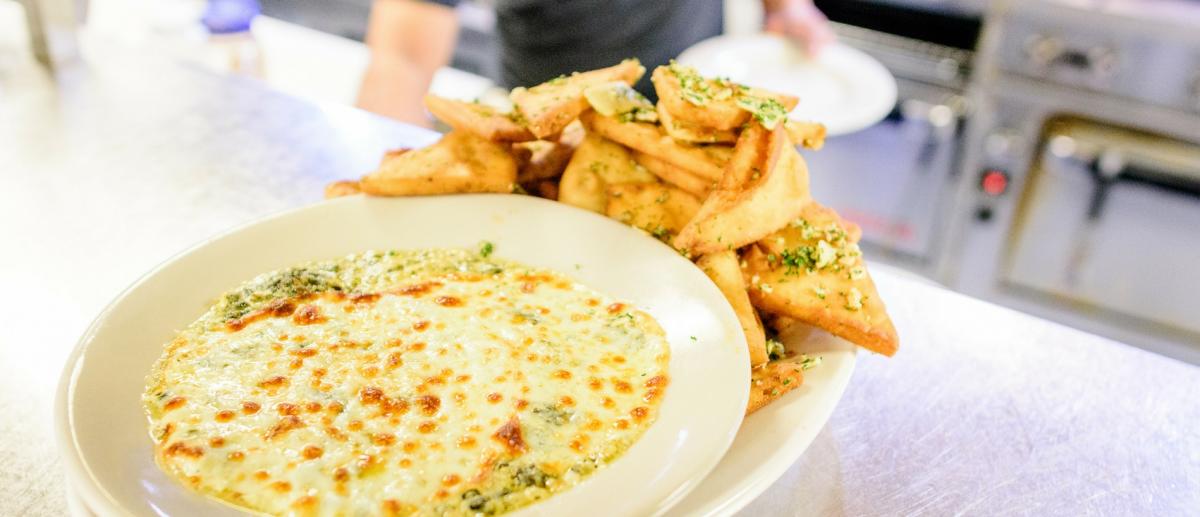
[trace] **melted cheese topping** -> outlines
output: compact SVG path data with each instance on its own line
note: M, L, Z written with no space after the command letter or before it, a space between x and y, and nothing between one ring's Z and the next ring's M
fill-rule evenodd
M569 488L625 451L653 423L667 380L669 349L662 330L651 317L554 273L457 250L368 253L264 274L230 293L172 341L150 375L144 399L158 461L165 471L194 489L247 509L273 514L372 515L449 515L502 513Z

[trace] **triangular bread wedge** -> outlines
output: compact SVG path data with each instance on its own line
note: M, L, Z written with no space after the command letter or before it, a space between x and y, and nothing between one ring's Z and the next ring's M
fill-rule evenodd
M823 124L812 122L801 122L789 120L785 124L785 130L787 131L792 142L805 148L812 150L820 150L823 146L826 135L826 129Z
M715 181L721 178L725 166L732 154L732 148L724 145L691 145L678 142L664 133L661 127L653 124L633 121L625 122L593 112L586 112L580 119L586 127L614 141L677 166L708 180Z
M472 133L463 131L453 131L431 146L402 153L388 153L377 170L363 177L359 184L362 192L373 195L392 196L480 192L511 192L515 186L517 165L507 146L484 139Z
M686 191L660 183L619 183L608 185L607 193L606 215L617 220L646 231L656 238L668 243L689 220L694 216L700 205L700 201Z
M651 77L661 103L674 119L700 127L718 130L734 130L750 121L752 114L747 108L747 101L756 106L766 103L779 103L774 111L778 117L786 118L786 113L794 109L798 102L797 97L744 86L726 80L702 78L693 67L673 63L655 69Z
M690 193L699 199L704 200L715 184L714 181L703 178L675 165L637 150L632 152L635 160L650 172L662 180Z
M749 295L755 306L767 312L786 316L825 330L865 348L887 356L893 355L898 350L898 336L867 270L857 243L857 227L843 223L833 210L811 203L795 221L746 250L743 257L747 264L745 271L750 280Z
M751 392L746 414L749 414L778 399L788 392L797 388L803 384L803 372L809 367L807 363L809 358L794 348L804 343L815 327L785 316L773 315L764 315L766 326L774 331L776 339L784 347L781 356L775 357L763 367L752 371Z
M718 186L707 198L696 217L680 233L674 242L675 247L696 254L702 254L741 247L759 240L793 220L811 200L808 185L808 175L805 163L792 146L782 126L770 132L758 125L749 125L741 134L734 153Z
M529 129L518 123L512 114L503 113L492 107L477 103L471 103L427 94L424 98L424 104L435 117L458 131L468 131L491 141L522 142L536 139Z
M328 184L325 188L324 197L327 199L360 194L362 192L358 181L352 180L341 180Z
M802 385L803 381L803 356L794 356L770 362L759 368L755 368L751 373L751 381L750 394L745 414L748 415L763 407Z
M725 296L738 318L746 338L749 354L751 368L767 363L768 356L765 344L765 334L763 326L748 296L746 287L739 264L739 259L735 251L721 251L700 257L695 264L704 271Z
M588 131L568 163L560 181L558 196L559 201L602 214L606 212L607 198L607 185L621 183L653 183L657 181L655 176L640 166L625 147L606 139L598 133Z
M582 113L590 107L584 95L584 90L594 85L616 81L621 81L631 85L635 84L645 72L645 68L635 59L627 59L614 66L570 75L551 80L531 88L515 88L510 96L531 132L538 138L545 138L559 132Z
M512 144L512 152L518 163L518 182L525 185L560 176L584 137L585 131L581 123L575 122L564 129L560 134L557 140L534 140Z
M661 125L666 133L677 141L694 144L700 144L723 143L730 144L736 141L737 133L733 130L719 130L706 127L674 117L660 101L655 108Z

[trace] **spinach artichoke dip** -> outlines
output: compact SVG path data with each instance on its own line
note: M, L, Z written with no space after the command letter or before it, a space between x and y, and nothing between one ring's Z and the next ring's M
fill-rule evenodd
M367 252L338 259L308 263L260 275L226 295L170 342L149 376L144 401L158 464L171 476L195 490L247 510L269 514L332 515L467 515L504 513L570 488L626 451L654 421L666 386L669 349L663 330L651 316L555 273L491 257L490 244L480 251L448 250Z

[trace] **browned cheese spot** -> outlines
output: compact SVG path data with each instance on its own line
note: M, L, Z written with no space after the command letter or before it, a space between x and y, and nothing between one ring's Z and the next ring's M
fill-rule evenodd
M418 297L428 293L434 289L443 285L439 282L424 282L422 283L409 285L399 288L396 292L401 295Z
M290 431L304 426L304 422L296 416L285 416L276 423L265 435L265 439L270 440L283 435Z
M319 307L315 305L306 305L299 308L292 317L292 321L298 325L309 325L322 323L328 320L322 313Z
M381 295L377 293L362 293L351 295L349 299L352 303L361 304L366 304L375 302L380 299Z
M439 296L434 299L435 303L436 303L445 307L461 307L464 303L460 298L453 296Z
M365 405L377 403L382 399L384 395L381 389L373 386L368 386L360 389L359 396L360 402Z
M396 438L394 434L390 433L376 433L371 436L371 440L373 444L380 446L391 446L396 442Z
M518 454L523 453L526 449L526 445L523 439L522 433L519 421L515 415L505 423L493 434L493 438L504 446L510 454Z
M309 444L305 446L302 450L302 456L305 458L310 460L320 458L323 454L323 449L318 446Z
M615 390L620 393L632 393L632 385L626 381L618 379L614 379L613 382Z
M190 446L183 442L175 442L166 448L164 452L165 455L170 456L182 455L194 458L198 458L204 455L203 449L198 446Z
M269 391L274 391L288 384L288 378L281 375L276 375L258 383L258 387L266 389Z

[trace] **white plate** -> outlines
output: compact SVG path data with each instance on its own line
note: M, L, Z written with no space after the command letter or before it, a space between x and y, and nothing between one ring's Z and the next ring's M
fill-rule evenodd
M720 516L732 514L752 501L783 475L802 455L828 420L851 378L856 360L856 347L850 343L819 330L815 330L807 337L796 336L796 342L788 342L786 346L821 358L820 365L804 372L803 385L746 418L733 444L718 465L698 487L670 511L669 515L690 516Z
M473 247L485 240L495 243L498 256L559 271L607 294L630 301L655 317L666 331L671 347L670 382L657 420L639 441L618 460L573 489L527 508L518 515L567 515L603 508L606 515L647 515L661 513L685 496L718 463L737 431L748 396L747 352L738 321L720 292L700 270L666 246L634 230L602 216L538 198L507 195L464 195L460 196L387 199L354 197L322 203L263 220L209 241L166 262L133 285L103 311L81 339L64 372L56 402L57 434L69 480L90 509L101 515L233 515L239 512L193 493L171 479L155 465L140 400L146 374L174 332L194 320L217 295L260 273L310 260L336 257L369 249L451 247Z
M798 96L801 101L791 115L794 119L824 123L830 136L849 133L865 128L883 119L894 107L897 97L897 86L894 78L884 66L867 54L838 42L828 45L815 60L786 39L775 35L759 34L742 36L719 36L702 41L684 51L678 58L679 62L696 67L702 75L727 77L737 82Z

